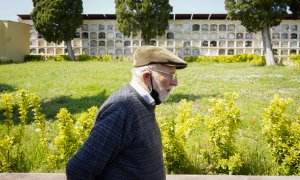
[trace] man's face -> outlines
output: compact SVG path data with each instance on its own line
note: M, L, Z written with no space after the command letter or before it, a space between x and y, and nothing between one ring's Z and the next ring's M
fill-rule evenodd
M163 65L158 65L155 67L156 68L151 70L152 72L153 88L157 91L159 95L159 99L162 101L166 101L169 97L170 96L170 92L175 85L176 87L178 83L177 78L175 74L176 70L176 68L174 67Z

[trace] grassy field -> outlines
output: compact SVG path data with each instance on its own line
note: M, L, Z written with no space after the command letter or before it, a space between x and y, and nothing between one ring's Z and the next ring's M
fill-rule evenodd
M169 100L158 107L156 111L158 117L172 118L180 100L185 99L193 102L193 107L195 114L200 113L205 114L208 110L210 106L210 99L221 97L224 92L235 92L239 94L237 104L241 111L242 126L237 139L240 151L244 156L245 165L241 172L243 174L270 174L270 169L272 165L267 150L266 143L261 134L261 114L276 93L285 98L290 97L295 100L289 112L294 112L300 106L300 69L291 67L279 66L270 67L256 66L246 63L225 64L221 63L189 63L188 68L178 71L179 86L174 89ZM131 80L131 62L31 62L29 63L0 65L0 93L7 92L14 92L23 88L35 93L42 98L42 108L48 119L55 119L55 116L61 107L65 107L73 114L77 115L84 111L92 106L100 106L110 94ZM194 134L193 141L201 141L205 134L205 128Z
M13 92L23 88L35 93L43 99L43 107L44 111L49 118L53 118L59 107L66 107L73 113L79 113L94 105L100 106L103 102L110 94L129 81L131 77L131 63L127 62L32 62L32 63L0 65L0 92ZM247 120L258 119L262 110L269 102L275 93L279 94L283 97L292 97L296 102L300 102L300 70L296 68L291 68L282 66L268 67L263 67L255 66L245 63L226 64L210 63L190 63L188 68L178 71L179 86L174 89L170 100L161 106L163 108L168 107L172 107L183 98L194 102L200 110L207 108L209 98L220 97L225 92L229 92L236 91L239 95L238 102L242 111L242 116Z

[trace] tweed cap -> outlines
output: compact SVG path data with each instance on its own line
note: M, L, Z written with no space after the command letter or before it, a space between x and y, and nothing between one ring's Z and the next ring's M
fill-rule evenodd
M163 64L176 67L176 69L182 69L186 67L187 67L187 63L182 59L177 56L165 48L153 46L142 46L135 51L133 55L133 66L136 67L146 66L150 64Z

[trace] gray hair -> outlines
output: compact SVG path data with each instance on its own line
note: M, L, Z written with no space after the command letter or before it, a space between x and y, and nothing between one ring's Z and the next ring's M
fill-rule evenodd
M138 67L133 67L131 71L132 73L132 78L138 81L140 81L141 78L143 73L146 71L148 71L150 69L155 69L157 68L157 64L149 64L151 65Z

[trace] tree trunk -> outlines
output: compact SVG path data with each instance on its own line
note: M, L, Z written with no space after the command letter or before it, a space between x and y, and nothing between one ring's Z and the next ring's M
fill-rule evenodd
M266 60L266 64L269 65L275 65L274 57L272 47L270 35L270 28L268 25L262 32L263 43L264 51L264 55Z
M144 42L144 44L145 46L150 45L150 40L147 35L142 34L142 38Z
M146 45L150 45L150 40L143 38L144 44L144 45L148 46Z
M71 41L66 41L67 49L68 54L71 60L74 61L75 60L74 51L72 49Z

